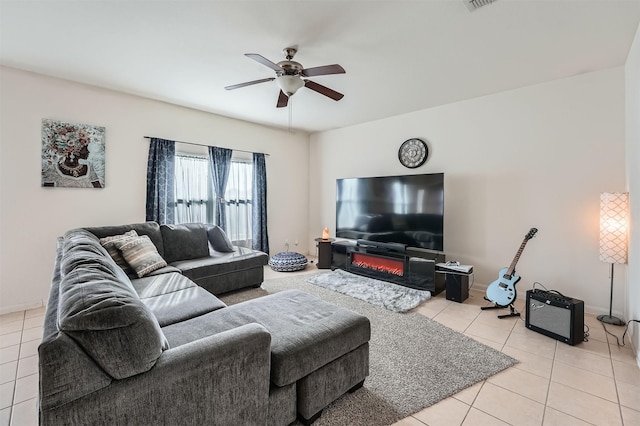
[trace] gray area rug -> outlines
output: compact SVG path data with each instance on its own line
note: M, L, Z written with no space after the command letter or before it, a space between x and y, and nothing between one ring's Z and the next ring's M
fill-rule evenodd
M312 284L348 295L395 312L405 312L414 308L431 297L431 292L415 289L350 273L339 269L332 271L313 275L308 277L306 281Z
M352 310L368 317L371 322L372 334L370 342L370 373L361 389L351 394L347 394L328 406L314 426L342 426L347 425L376 426L389 425L440 401L515 364L516 360L422 315L415 313L396 313L343 294L322 288L305 282L311 275L297 275L292 277L268 280L263 283L262 288L246 290L225 295L221 298L227 305L289 289L299 289L335 304Z

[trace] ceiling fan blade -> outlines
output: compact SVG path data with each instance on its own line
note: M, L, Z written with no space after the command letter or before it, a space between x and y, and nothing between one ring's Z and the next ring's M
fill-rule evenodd
M328 97L336 101L343 99L344 95L329 88L309 80L305 80L305 87L315 91Z
M273 78L268 78L257 80L247 82L228 86L225 87L226 90L231 90L248 86L261 83L275 80L275 77L271 77Z
M275 71L284 71L283 68L269 60L261 55L257 54L249 53L244 55L248 57L272 69Z
M301 75L305 77L311 77L315 76L335 74L346 73L346 72L341 66L337 64L328 65L304 69L301 71Z
M285 107L288 105L288 101L289 97L281 90L280 91L277 103L277 107L280 108Z

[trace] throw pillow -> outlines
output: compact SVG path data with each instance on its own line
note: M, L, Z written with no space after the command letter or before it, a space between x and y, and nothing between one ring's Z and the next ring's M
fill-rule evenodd
M208 239L212 246L215 251L222 252L233 252L234 250L232 243L223 229L216 225L213 225L208 227L207 233Z
M156 247L148 236L144 235L142 236L116 241L115 245L131 268L135 271L138 277L141 278L150 273L156 270L167 266L166 262L159 254Z
M115 245L116 242L122 240L139 236L135 230L131 230L120 235L116 235L100 238L100 244L106 249L109 254L119 267L121 267L129 276L133 271L120 252Z
M164 248L164 259L169 263L177 261L208 257L209 255L209 248L206 229L202 223L192 223L188 224L168 225L160 225Z

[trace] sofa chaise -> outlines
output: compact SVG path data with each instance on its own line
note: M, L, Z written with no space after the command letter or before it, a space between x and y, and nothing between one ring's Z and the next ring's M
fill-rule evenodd
M230 306L226 305L214 295L234 289L260 285L266 254L237 248L223 255L217 251L224 236L219 229L196 224L170 226L146 223L113 227L69 230L59 241L50 294L45 317L43 340L39 347L39 420L41 425L79 424L140 425L287 425L299 419L308 425L318 418L325 407L346 392L357 390L368 376L370 324L367 318L297 290L288 290Z

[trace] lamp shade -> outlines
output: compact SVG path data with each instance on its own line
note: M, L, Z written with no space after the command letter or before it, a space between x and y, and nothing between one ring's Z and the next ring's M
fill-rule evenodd
M609 263L616 263L623 264L627 262L627 240L628 218L628 193L601 193L600 198L600 260Z
M282 75L276 78L276 82L281 89L287 96L291 96L296 93L296 91L304 85L304 81L300 77L293 75Z

